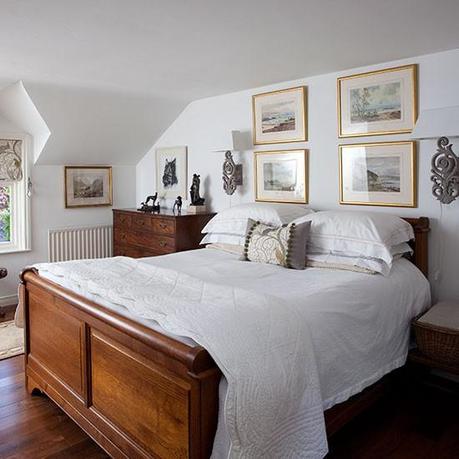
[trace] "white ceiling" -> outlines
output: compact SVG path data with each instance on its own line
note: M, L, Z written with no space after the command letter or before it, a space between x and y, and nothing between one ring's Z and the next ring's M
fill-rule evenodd
M21 78L52 132L52 136L44 152L42 162L49 164L68 162L100 162L118 164L135 164L187 103L195 99L287 80L459 47L459 0L120 0L1 0L0 9L0 82L11 82Z

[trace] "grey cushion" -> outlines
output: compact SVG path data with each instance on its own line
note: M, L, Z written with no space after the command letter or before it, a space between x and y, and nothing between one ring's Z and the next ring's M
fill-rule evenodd
M297 224L292 223L276 227L271 226L249 219L244 248L243 259L247 261L275 264L294 269L304 269L306 258L306 242L309 236L310 225L309 221Z

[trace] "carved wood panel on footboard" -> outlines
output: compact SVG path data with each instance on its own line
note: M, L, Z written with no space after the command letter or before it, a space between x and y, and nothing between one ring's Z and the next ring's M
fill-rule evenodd
M50 397L113 457L201 458L210 456L217 421L219 371L206 351L199 346L188 346L84 299L40 277L30 270L22 274L26 327L26 376L29 391L40 390Z

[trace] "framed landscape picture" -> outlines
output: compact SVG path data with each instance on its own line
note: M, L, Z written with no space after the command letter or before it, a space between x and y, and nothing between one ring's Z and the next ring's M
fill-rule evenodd
M183 199L187 199L187 194L188 190L187 183L187 146L178 146L176 147L166 147L156 149L156 188L160 196L169 199L175 199L181 195Z
M306 88L302 86L294 88L254 95L252 98L253 110L253 145L295 142L303 142L307 140L306 97Z
M97 206L112 206L112 168L108 166L65 166L65 207L68 208Z
M415 142L408 141L344 145L339 146L340 180L340 204L346 204L385 206L416 207L416 155Z
M255 197L256 201L296 203L308 203L308 151L301 148L301 150L267 151L254 151L255 181Z
M338 113L339 137L367 136L374 135L402 133L410 133L414 127L417 116L417 68L415 64L338 78Z

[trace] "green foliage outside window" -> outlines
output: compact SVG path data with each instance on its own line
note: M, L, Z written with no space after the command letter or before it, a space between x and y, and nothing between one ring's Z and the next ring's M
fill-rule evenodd
M0 186L0 243L5 242L9 242L11 239L11 224L10 201L10 187Z

